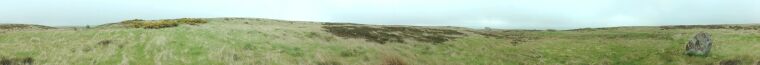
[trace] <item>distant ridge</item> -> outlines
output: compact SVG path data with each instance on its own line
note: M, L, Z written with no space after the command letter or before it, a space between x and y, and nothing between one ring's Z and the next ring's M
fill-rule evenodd
M6 30L13 29L57 29L54 27L46 26L42 25L32 24L0 24L0 29Z

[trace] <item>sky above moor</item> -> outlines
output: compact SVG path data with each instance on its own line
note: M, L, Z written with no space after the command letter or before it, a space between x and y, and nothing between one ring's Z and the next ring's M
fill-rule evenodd
M477 28L488 27L510 29L568 29L594 27L635 26L680 25L709 24L737 24L760 23L760 0L0 0L0 23L12 23L39 24L53 26L73 26L96 25L117 22L129 19L156 19L193 18L238 17L263 18L304 21L337 22L347 22L369 24L400 25L443 26L455 26Z

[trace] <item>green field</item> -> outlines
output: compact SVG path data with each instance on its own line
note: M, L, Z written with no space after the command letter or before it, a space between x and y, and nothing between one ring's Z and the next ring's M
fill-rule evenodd
M25 63L31 63L35 65L190 65L392 65L396 64L407 65L715 65L723 63L739 63L743 65L752 65L760 63L760 31L756 25L720 25L716 27L678 28L665 28L657 26L616 27L604 28L590 28L570 30L491 30L441 26L370 25L354 24L329 24L318 22L291 21L253 18L202 18L209 23L194 25L180 25L176 27L153 29L121 27L114 25L93 26L92 28L71 28L20 30L0 30L0 63L18 64ZM706 57L694 57L684 55L685 45L692 36L699 32L706 32L711 34L714 42L711 54ZM351 37L353 31L359 33L370 29L342 30L346 35L328 31L329 26L341 27L350 26L364 26L383 31L367 32L366 36ZM378 27L398 27L411 29L383 29ZM738 28L732 26L741 26L746 28ZM453 31L461 34L454 33L448 34Z

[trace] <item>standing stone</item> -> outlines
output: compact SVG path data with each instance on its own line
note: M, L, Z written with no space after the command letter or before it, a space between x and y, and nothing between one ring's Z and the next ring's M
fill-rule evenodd
M701 33L697 33L691 40L690 39L686 47L686 54L690 56L708 56L709 53L711 48L712 42L712 40L710 38L710 34L702 32L699 32Z

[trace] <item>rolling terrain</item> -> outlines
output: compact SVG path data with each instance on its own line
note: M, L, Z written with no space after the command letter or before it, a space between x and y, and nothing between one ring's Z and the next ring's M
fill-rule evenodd
M0 25L0 64L66 65L200 65L706 65L730 64L753 65L760 64L760 25L750 24L720 25L685 25L663 26L638 26L576 29L570 30L524 30L480 29L446 26L373 25L367 24L295 21L255 18L185 18L181 19L151 20L131 20L89 27L54 27L26 24L6 24ZM705 57L684 56L685 44L698 32L710 33L714 42L711 54ZM143 22L136 24L129 21Z

